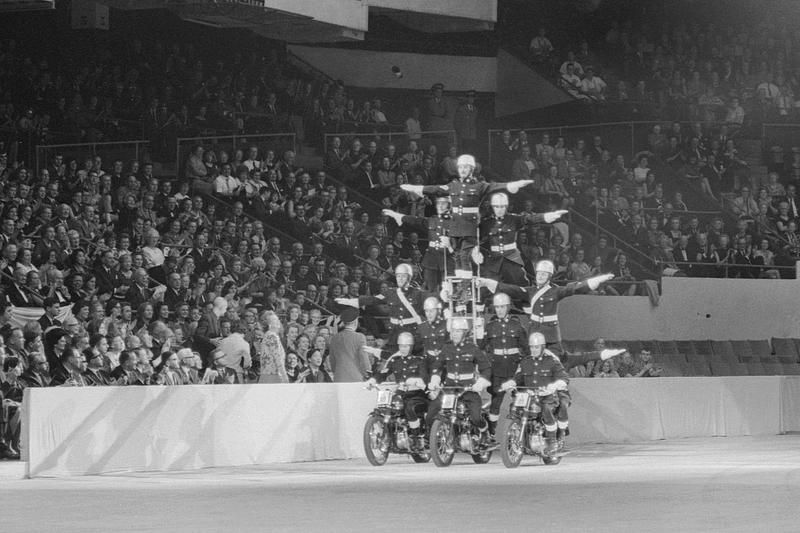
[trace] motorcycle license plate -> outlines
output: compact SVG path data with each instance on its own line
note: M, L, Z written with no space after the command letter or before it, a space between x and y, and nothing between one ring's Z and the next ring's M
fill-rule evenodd
M445 409L453 409L453 408L455 404L456 396L453 394L445 394L442 399L442 408Z
M518 392L515 398L514 405L516 407L526 408L530 397L530 393L526 392Z
M377 403L378 407L387 407L390 405L392 398L392 391L388 390L379 390L378 393Z

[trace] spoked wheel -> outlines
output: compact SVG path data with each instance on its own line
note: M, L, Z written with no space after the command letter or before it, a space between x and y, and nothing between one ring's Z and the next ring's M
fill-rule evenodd
M445 467L450 466L454 458L455 452L455 447L454 438L451 425L441 420L435 420L431 429L431 440L430 447L432 459L437 467Z
M389 437L388 430L385 423L382 418L372 415L368 417L365 425L363 435L363 443L366 456L369 462L374 466L381 466L385 464L388 458L389 452Z
M524 454L522 442L521 427L520 423L513 419L509 424L502 438L501 445L501 455L503 463L507 468L515 468L519 466Z

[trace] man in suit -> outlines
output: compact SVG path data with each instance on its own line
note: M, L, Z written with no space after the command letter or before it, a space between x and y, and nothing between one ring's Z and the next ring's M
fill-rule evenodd
M50 385L49 366L46 356L37 352L33 357L28 368L22 374L19 379L23 387L47 387Z
M26 279L26 271L22 267L14 269L14 280L5 292L11 304L18 307L37 307L38 305L28 289L25 287Z
M152 295L152 293L149 287L149 281L147 271L143 268L139 268L134 271L134 283L131 285L127 295L127 300L131 303L131 307L135 310L143 303L149 301Z
M220 323L220 318L226 313L228 305L227 300L221 297L215 297L213 304L213 309L209 312L205 313L198 323L197 329L195 330L194 339L197 344L197 348L203 359L205 366L211 366L212 361L211 354L222 338Z
M167 277L167 287L164 293L163 302L168 305L171 310L177 309L178 305L185 301L185 294L181 287L181 274L174 272Z
M199 374L199 370L201 362L199 356L189 348L181 348L177 353L180 362L179 373L184 384L198 384L201 382L201 378Z
M456 110L454 118L454 128L458 135L459 145L463 151L470 153L474 153L476 148L477 134L477 109L475 105L475 99L476 93L473 89L467 92L466 99Z
M431 88L432 95L427 103L427 108L429 119L429 126L432 131L437 131L450 130L453 126L452 122L453 118L449 103L443 98L443 91L444 85L441 83L436 83Z
M134 351L130 350L125 350L121 352L119 359L119 366L112 371L111 377L118 383L124 385L147 385L147 379L137 369L137 357Z
M105 250L101 256L101 264L96 267L94 272L97 283L98 296L109 295L113 295L119 284L119 277L117 272L114 268L114 256L112 250Z
M67 348L61 356L61 368L54 373L51 386L72 386L81 387L93 385L83 376L88 367L86 358L83 353L73 348Z
M368 378L371 370L370 360L368 354L372 350L366 346L366 339L364 335L356 331L358 324L358 309L351 307L346 307L339 317L344 325L344 329L331 337L329 346L331 367L335 383L360 382Z
M47 285L42 287L40 293L46 296L55 298L61 305L66 305L71 303L71 299L69 293L64 285L64 276L63 272L54 268L52 268L47 271ZM117 287L118 290L127 290L127 287Z
M344 223L342 234L337 234L334 241L338 254L343 261L353 266L361 262L356 258L361 252L359 243L355 233L355 226L354 221L350 220Z
M113 381L109 372L104 369L104 359L102 354L98 351L90 349L83 353L87 360L87 370L82 374L88 385L97 386L106 386L111 385Z
M43 305L45 313L39 318L38 323L42 326L42 332L53 326L61 326L61 322L57 319L60 309L60 302L55 296L49 296L44 299Z

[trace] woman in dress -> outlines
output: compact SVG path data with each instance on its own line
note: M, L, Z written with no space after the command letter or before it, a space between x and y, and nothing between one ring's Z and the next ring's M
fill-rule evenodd
M256 353L260 360L260 372L259 383L289 383L285 362L286 356L284 348L281 341L281 323L275 312L267 312L266 321L268 328L261 336L259 341L259 334L262 330L258 327L255 332L256 344Z

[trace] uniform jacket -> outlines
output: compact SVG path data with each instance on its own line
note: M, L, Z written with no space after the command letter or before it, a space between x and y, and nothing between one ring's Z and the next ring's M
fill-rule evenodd
M558 323L558 304L560 300L580 292L588 291L588 285L586 281L580 282L574 282L562 287L548 284L543 287L532 286L525 288L503 283L498 284L497 292L505 292L511 299L525 302L525 311L529 312L531 322L529 332L542 332L548 344L561 342L560 329ZM532 303L533 298L542 290L539 297Z
M499 273L502 261L506 260L520 265L524 264L523 258L516 244L518 232L524 228L526 224L544 223L544 216L540 214L519 215L515 214L506 214L501 220L493 216L483 220L480 224L481 250L485 258L484 267L488 272Z
M439 316L434 322L425 321L417 328L417 336L423 347L424 353L427 359L429 372L431 372L436 363L438 356L444 345L449 339L449 335L446 328L448 323L443 317Z
M521 359L527 352L528 346L526 330L518 316L510 315L501 320L495 316L486 326L484 336L480 346L491 360L492 374L493 378L510 378L516 373L518 365Z
M426 229L429 243L422 260L422 267L428 269L441 269L444 265L445 255L449 255L448 250L440 246L440 236L449 236L449 232L452 218L449 213L438 215L426 218L410 216L407 215L402 217L402 223ZM454 267L452 258L448 256L448 271L453 271Z
M498 183L479 182L474 178L469 178L462 181L457 178L446 185L423 186L422 193L427 194L436 194L445 191L450 194L451 204L451 215L452 219L450 231L451 236L458 237L474 237L477 232L479 217L478 209L485 196L492 192L506 189L506 184Z
M424 291L415 287L406 286L402 289L396 287L390 288L376 296L359 296L359 306L382 304L387 306L391 324L395 327L405 327L413 329L422 323L424 316L423 303L428 294ZM410 305L411 310L406 306L399 295L401 292Z
M409 378L421 378L426 384L429 380L427 364L425 357L410 354L406 356L398 356L390 359L386 365L382 365L376 376L376 381L382 382L390 375L394 375L394 379L397 384L402 383Z
M464 387L474 384L478 376L491 380L491 362L482 351L473 343L469 341L464 341L457 345L450 342L446 343L431 374L441 375L443 386L459 386Z
M537 387L544 387L557 380L562 380L569 383L569 376L558 358L551 351L545 350L541 357L525 356L520 362L520 371L515 375L514 380L518 386L539 388Z

